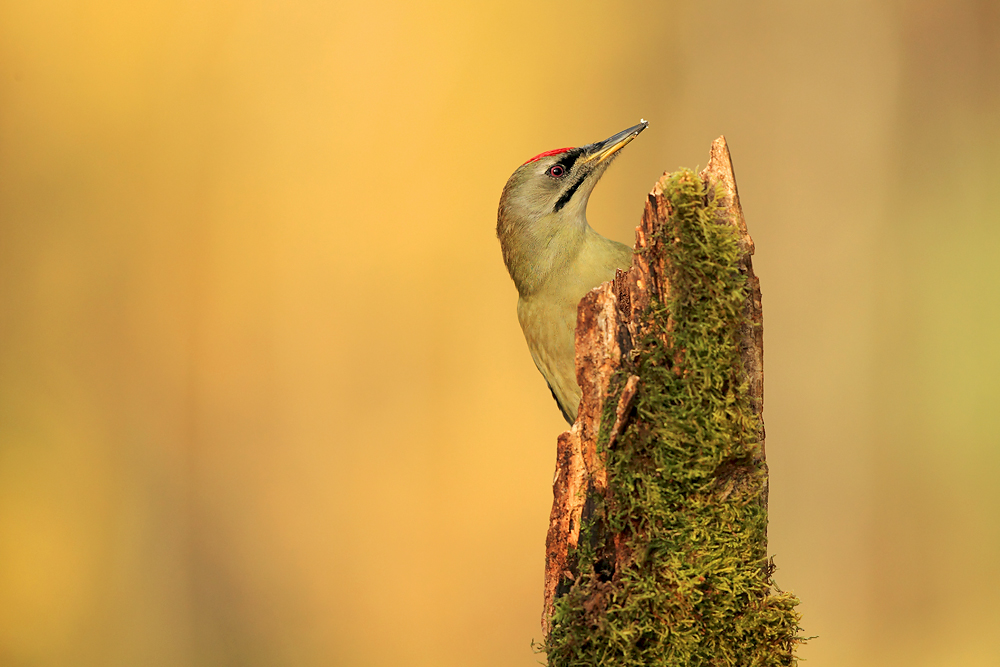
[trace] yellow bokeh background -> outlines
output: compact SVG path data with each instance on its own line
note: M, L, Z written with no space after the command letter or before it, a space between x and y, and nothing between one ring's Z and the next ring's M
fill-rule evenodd
M0 1L0 667L313 665L445 667L534 665L555 440L564 424L525 348L494 231L498 193L514 168L535 152L596 141L646 118L651 128L625 150L590 200L590 223L611 238L630 242L646 193L663 170L705 165L711 140L725 133L731 148L764 295L771 535L779 586L801 596L809 666L984 666L1000 664L1000 344L1000 5L988 0L889 2L321 2L317 1Z

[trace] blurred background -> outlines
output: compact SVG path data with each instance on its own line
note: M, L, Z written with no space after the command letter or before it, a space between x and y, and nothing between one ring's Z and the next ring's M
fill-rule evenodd
M631 243L647 192L664 169L705 166L711 140L725 133L731 148L764 296L771 549L780 586L801 596L807 665L972 666L1000 664L1000 345L1000 3L990 0L691 2L549 2L89 1L0 1L0 666L505 666L537 664L544 546L557 435L565 426L525 347L494 232L496 205L507 176L524 160L542 150L600 140L646 117L651 128L625 150L590 200L590 223L611 238Z

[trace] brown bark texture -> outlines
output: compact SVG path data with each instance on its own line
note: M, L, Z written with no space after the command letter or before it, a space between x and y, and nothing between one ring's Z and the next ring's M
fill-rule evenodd
M576 336L577 379L582 388L582 397L575 425L558 437L556 470L553 485L554 499L547 538L542 629L548 637L554 602L575 579L571 559L580 539L580 531L595 493L607 497L609 487L604 453L613 447L629 419L631 404L640 388L638 376L628 376L613 411L606 408L610 382L625 356L633 353L633 343L646 333L644 315L653 297L663 302L670 289L660 231L671 213L660 184L649 193L640 225L637 229L633 267L591 291L579 303ZM708 165L699 175L709 188L717 188L721 215L736 228L740 251L739 270L746 276L748 285L743 322L740 333L740 353L754 411L760 416L763 408L763 331L760 287L752 266L753 242L748 232L739 199L729 151L724 136L713 141ZM611 567L618 572L630 556L622 536L610 535L605 540ZM603 416L611 422L606 447L597 447ZM765 467L763 423L760 419L758 464ZM766 505L766 483L759 501Z

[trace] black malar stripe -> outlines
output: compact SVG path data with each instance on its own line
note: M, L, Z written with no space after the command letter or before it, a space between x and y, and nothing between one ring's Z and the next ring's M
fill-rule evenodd
M581 175L576 182L573 183L562 195L557 201L554 207L554 212L560 211L571 199L582 183L585 179L586 175Z

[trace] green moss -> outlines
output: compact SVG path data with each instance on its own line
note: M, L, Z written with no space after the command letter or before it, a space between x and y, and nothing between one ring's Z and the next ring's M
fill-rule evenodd
M738 343L747 285L738 267L740 253L734 228L720 219L715 197L692 171L684 170L670 175L663 190L674 211L661 235L667 252L671 293L664 303L655 301L646 316L648 333L613 381L598 442L603 448L624 378L633 373L641 378L632 420L607 454L609 492L606 498L591 492L585 509L580 545L570 560L577 576L556 604L545 649L550 667L600 666L701 665L769 666L794 664L793 647L800 641L795 596L771 589L773 565L766 556L766 472L757 438L759 424L744 381ZM616 570L615 532L624 536L624 563Z

